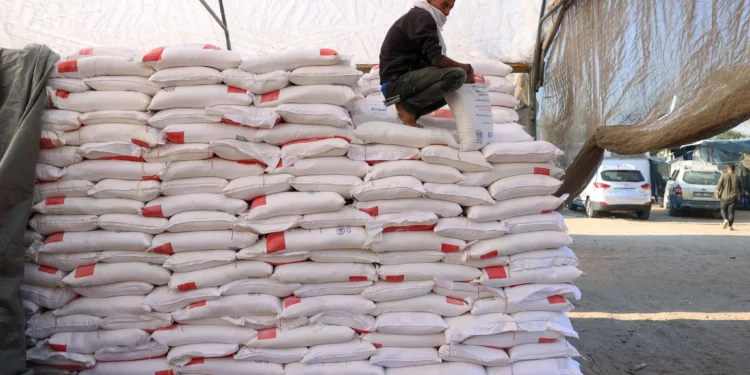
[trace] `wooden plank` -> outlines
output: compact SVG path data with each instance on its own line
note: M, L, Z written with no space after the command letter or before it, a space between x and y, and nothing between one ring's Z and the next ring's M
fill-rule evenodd
M517 63L506 64L513 68L513 73L527 73L531 72L531 66L527 64ZM376 64L357 64L357 69L361 71L366 73L370 71Z

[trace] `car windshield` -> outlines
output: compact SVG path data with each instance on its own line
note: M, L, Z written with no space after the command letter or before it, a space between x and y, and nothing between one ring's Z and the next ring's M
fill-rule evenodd
M721 175L718 171L687 171L683 178L684 182L689 184L702 185L716 185Z
M602 180L608 182L641 182L646 181L640 171L634 170L609 170L607 171L602 171L601 176Z

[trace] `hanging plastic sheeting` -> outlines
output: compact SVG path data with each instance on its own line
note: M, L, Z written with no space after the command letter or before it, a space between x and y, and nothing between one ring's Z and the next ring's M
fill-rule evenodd
M30 45L22 50L0 49L0 257L0 363L2 367L0 374L29 375L34 372L25 368L26 349L24 329L25 321L19 290L19 286L23 278L24 232L31 205L36 162L40 141L42 111L45 99L45 87L47 76L59 57L46 46Z
M626 155L673 147L707 138L725 131L750 118L750 0L683 1L589 0L575 0L566 12L558 33L550 48L544 72L544 85L538 95L540 103L539 127L541 138L557 145L569 155L576 155L575 160L563 159L568 167L564 183L558 192L576 197L590 179L601 160L605 149Z

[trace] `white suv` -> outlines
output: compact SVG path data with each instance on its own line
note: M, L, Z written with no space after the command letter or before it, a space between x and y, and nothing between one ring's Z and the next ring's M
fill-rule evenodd
M688 165L683 165L673 171L667 184L665 190L664 201L664 207L669 208L669 216L677 216L684 211L718 211L720 207L720 201L715 196L716 186L722 173L715 166L707 165L700 165L696 166Z
M629 212L636 213L639 220L646 220L650 217L651 207L651 186L639 169L631 165L622 165L618 166L604 166L600 168L594 178L577 200L573 202L572 209L576 209L580 205L584 205L587 217L596 217L601 212Z

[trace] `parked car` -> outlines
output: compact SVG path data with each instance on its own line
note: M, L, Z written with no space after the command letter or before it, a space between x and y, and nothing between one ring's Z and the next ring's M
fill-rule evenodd
M669 209L669 216L676 216L685 211L705 211L718 212L720 205L720 201L715 197L716 186L722 173L716 167L706 163L693 163L683 162L674 168L667 183L664 199L664 207Z
M617 165L605 165L599 168L595 176L580 196L571 205L571 209L575 210L579 207L584 207L588 217L596 217L602 212L618 212L635 213L640 220L646 220L650 217L651 207L651 185L641 170L630 164L621 164ZM648 168L648 161L646 160L645 168Z

